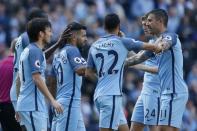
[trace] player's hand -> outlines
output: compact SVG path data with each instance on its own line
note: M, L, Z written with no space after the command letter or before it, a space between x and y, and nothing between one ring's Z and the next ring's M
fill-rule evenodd
M125 37L125 34L121 31L119 31L118 34L119 37Z
M60 43L64 41L66 41L66 38L67 40L70 36L71 38L72 33L70 32L71 26L68 27L63 31L58 40L58 43Z
M52 103L52 105L58 114L62 114L63 113L63 109L60 103L58 103L55 99Z
M168 50L170 48L170 44L164 40L161 40L163 41L159 43L159 45L162 50L163 51Z
M17 122L20 122L20 117L18 113L19 112L15 112L15 118Z
M162 51L162 47L160 45L156 45L155 48L154 52L157 54L161 53Z
M154 45L155 43L155 48L154 52L157 54L163 51L162 48L163 43L162 38L163 37L159 37L155 42Z

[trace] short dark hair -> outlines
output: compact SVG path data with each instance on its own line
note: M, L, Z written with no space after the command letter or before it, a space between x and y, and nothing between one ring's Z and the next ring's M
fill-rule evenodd
M28 22L27 27L27 33L30 40L30 42L36 42L38 39L39 32L42 31L44 32L47 27L51 27L51 24L48 19L44 18L36 18Z
M168 15L166 11L162 9L155 9L151 11L147 14L153 14L156 18L157 19L161 19L162 20L165 27L167 27L168 19Z
M120 20L118 15L114 13L110 14L109 14L105 16L104 23L104 28L108 31L112 31L117 28L120 24Z
M35 8L35 7L31 9L28 14L27 19L29 21L35 18L48 18L47 14L42 10L38 8Z
M70 31L77 31L82 29L85 30L87 29L86 26L83 25L77 22L70 22L72 23L68 24L67 28L70 28Z
M146 14L141 17L141 21L145 21L147 19L148 15L148 13Z

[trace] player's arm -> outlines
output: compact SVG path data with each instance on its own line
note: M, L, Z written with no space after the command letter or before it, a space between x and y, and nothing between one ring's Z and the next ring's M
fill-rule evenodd
M152 44L145 42L143 42L142 47L143 50L147 50L152 51L156 53L160 53L162 50L163 49L159 46L157 45L159 44Z
M97 83L98 79L98 77L95 70L95 65L91 52L91 48L90 48L88 56L87 65L87 67L85 73L85 77L94 83Z
M56 98L57 85L57 81L55 77L53 76L48 76L47 78L48 84L48 88L53 97Z
M97 83L98 79L98 77L94 69L92 68L88 68L90 67L86 68L85 75L85 77L94 83Z
M63 111L63 110L60 104L56 102L56 101L53 97L51 93L49 91L46 85L41 76L40 72L36 72L32 74L32 77L34 82L36 86L42 93L49 101L54 107L58 113L62 113Z
M153 67L141 64L138 64L130 67L138 70L140 70L151 73L156 74L158 73L158 67L157 66Z
M56 109L57 113L62 113L63 111L62 107L61 106L53 97L49 91L41 75L42 70L41 69L41 64L40 64L44 59L44 58L41 51L36 49L30 49L29 51L29 55L28 57L29 61L29 65L31 68L32 78L36 86L41 92L49 101L55 109Z
M155 56L153 52L149 51L142 51L138 53L133 56L130 57L126 59L125 64L126 67L131 66L138 64L139 64L154 56Z
M16 92L17 98L18 98L20 91L20 86L21 86L19 74L18 72L16 75Z
M131 57L137 54L133 51L129 51L128 55L127 56L127 57ZM141 52L141 51L140 50L140 52Z
M71 36L70 29L70 27L66 28L59 38L57 42L53 45L44 51L46 59L48 59L56 49L60 46L62 42L66 41L67 38Z
M152 44L150 43L139 41L133 40L135 39L127 38L121 38L119 39L123 42L124 46L128 49L127 50L131 51L132 50L138 49L139 50L147 50L152 51L156 53L158 53L162 51L162 49L160 45L159 47L159 43L161 43L161 40L158 40L157 43Z
M70 63L72 68L75 72L76 73L80 76L84 76L85 74L86 66L87 62L86 61L81 55L78 48L76 47L72 47L68 49L67 48L67 53L68 59Z

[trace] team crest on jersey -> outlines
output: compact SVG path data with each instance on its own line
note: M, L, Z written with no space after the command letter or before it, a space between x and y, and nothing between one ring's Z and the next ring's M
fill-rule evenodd
M35 61L35 66L39 68L40 68L40 61L38 60Z
M74 60L77 64L78 62L78 64L82 62L80 58L79 57L75 57Z

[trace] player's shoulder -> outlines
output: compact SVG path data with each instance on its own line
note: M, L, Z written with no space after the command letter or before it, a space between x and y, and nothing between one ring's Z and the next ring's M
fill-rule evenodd
M76 50L77 48L77 50L79 49L75 46L71 44L65 44L65 45L61 50L61 51L64 50Z
M23 42L28 42L29 44L29 38L27 32L25 32L21 34L20 37L21 37Z
M178 38L178 34L171 32L165 32L162 34L162 38L163 37L169 40L177 39Z
M70 54L71 55L77 53L79 53L79 49L75 46L71 44L66 44L62 50L61 51L61 55L62 53L65 54L69 55Z
M39 53L37 54L42 54L42 50L35 44L37 43L31 43L25 48L29 49L29 52L33 54Z

